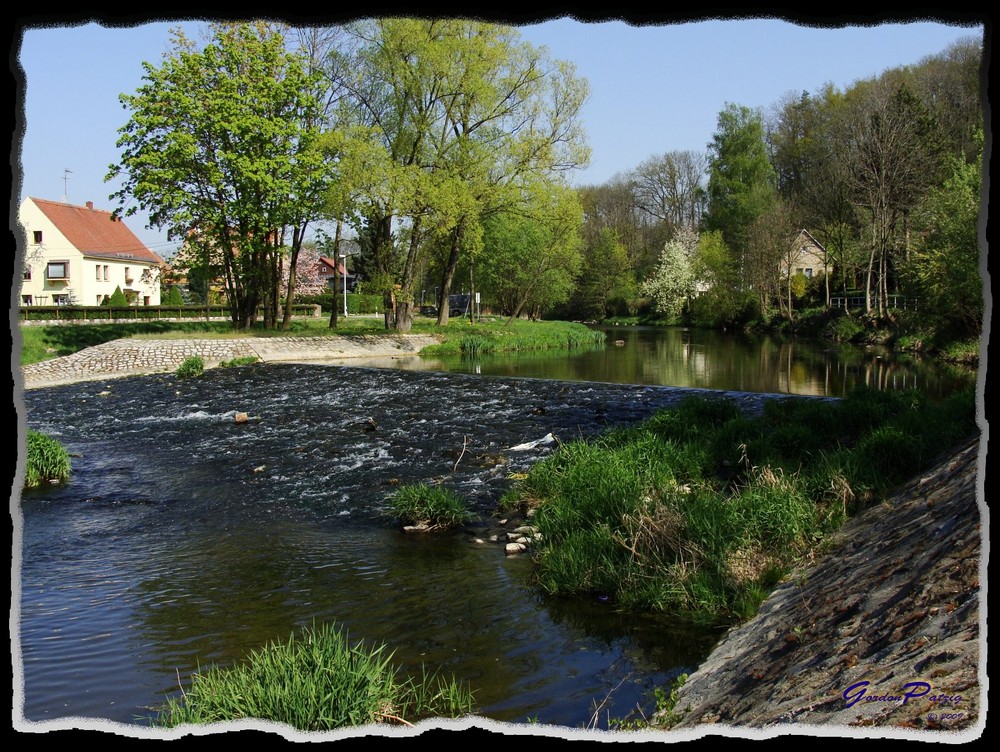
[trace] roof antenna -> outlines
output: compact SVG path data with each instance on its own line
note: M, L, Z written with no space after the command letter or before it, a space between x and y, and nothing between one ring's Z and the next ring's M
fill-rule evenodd
M64 187L63 202L68 203L67 187L68 175L73 173L68 168L64 168L64 175L63 179L64 183Z

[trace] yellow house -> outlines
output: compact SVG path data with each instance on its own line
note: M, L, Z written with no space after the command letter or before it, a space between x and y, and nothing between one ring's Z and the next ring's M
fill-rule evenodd
M801 273L807 278L830 273L831 269L827 261L828 255L826 250L807 230L801 229L792 242L788 256L781 261L780 270L783 277L793 276L797 273Z
M19 222L23 230L23 264L20 302L22 306L39 305L99 305L119 287L132 305L160 305L160 273L165 264L157 254L144 245L120 219L114 219L111 212L95 209L91 201L82 206L29 197L19 205Z

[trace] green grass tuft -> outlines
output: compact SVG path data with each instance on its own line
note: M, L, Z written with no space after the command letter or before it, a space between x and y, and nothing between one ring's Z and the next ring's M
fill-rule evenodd
M244 356L222 361L218 365L223 368L238 367L256 364L260 359L256 356Z
M35 488L46 482L64 482L69 479L71 472L71 460L67 451L59 441L43 433L34 430L28 429L26 436L26 465L24 483L24 488Z
M473 711L473 693L454 679L425 671L419 678L401 678L384 643L370 650L359 643L351 645L345 633L328 624L291 635L287 641L275 641L250 654L247 660L227 668L214 667L195 673L189 686L177 697L169 698L153 722L156 726L169 727L249 719L258 719L284 723L303 731L321 731L376 723L405 724L429 717L459 717Z
M389 498L386 515L399 520L405 525L426 525L433 530L446 529L458 526L471 519L472 515L463 499L447 488L422 483L399 487Z
M204 360L199 356L191 356L183 361L177 369L175 373L178 378L193 378L202 376L204 372Z

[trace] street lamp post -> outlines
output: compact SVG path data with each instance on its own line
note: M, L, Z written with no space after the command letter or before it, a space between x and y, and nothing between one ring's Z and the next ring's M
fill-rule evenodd
M348 316L347 295L347 275L346 262L347 254L339 254L343 264L343 303L344 307L343 314L346 318Z

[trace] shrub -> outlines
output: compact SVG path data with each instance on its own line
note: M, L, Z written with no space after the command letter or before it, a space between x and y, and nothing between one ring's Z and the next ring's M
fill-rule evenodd
M177 369L175 374L179 378L187 378L200 377L204 371L204 360L199 356L191 356L183 361Z
M220 362L219 366L224 368L245 366L248 365L252 365L258 362L259 358L256 356L243 356Z
M401 487L388 498L388 507L387 515L400 520L406 525L427 525L429 529L444 529L457 526L469 520L472 516L462 498L448 489L438 486L432 486L425 483L420 483Z
M837 316L827 324L825 336L838 342L851 342L859 340L862 336L864 332L864 326L858 319L846 313Z
M942 359L950 362L972 364L978 363L980 356L980 344L979 340L968 340L964 341L952 342L946 346L941 354Z
M887 425L876 428L862 438L857 445L855 452L860 464L862 478L876 488L883 488L900 481L920 468L922 458L919 439L905 433L896 427Z
M126 307L129 305L126 297L118 285L109 300L109 307Z
M31 488L36 487L47 481L65 482L69 478L71 471L71 461L68 453L59 441L43 433L29 429L26 438L26 467L24 483L24 488Z
M285 642L276 641L253 653L243 662L228 668L214 667L194 675L190 687L183 691L179 699L170 698L155 720L156 725L169 727L191 723L208 723L258 718L283 723L304 731L320 731L376 723L408 723L421 718L440 716L456 717L472 712L472 692L454 680L426 673L418 680L412 678L400 680L384 644L369 650L360 644L350 645L345 633L329 625L304 630L298 640L294 634Z
M162 297L162 305L171 306L180 306L184 305L184 299L180 289L177 285L171 285L168 290L165 296Z

